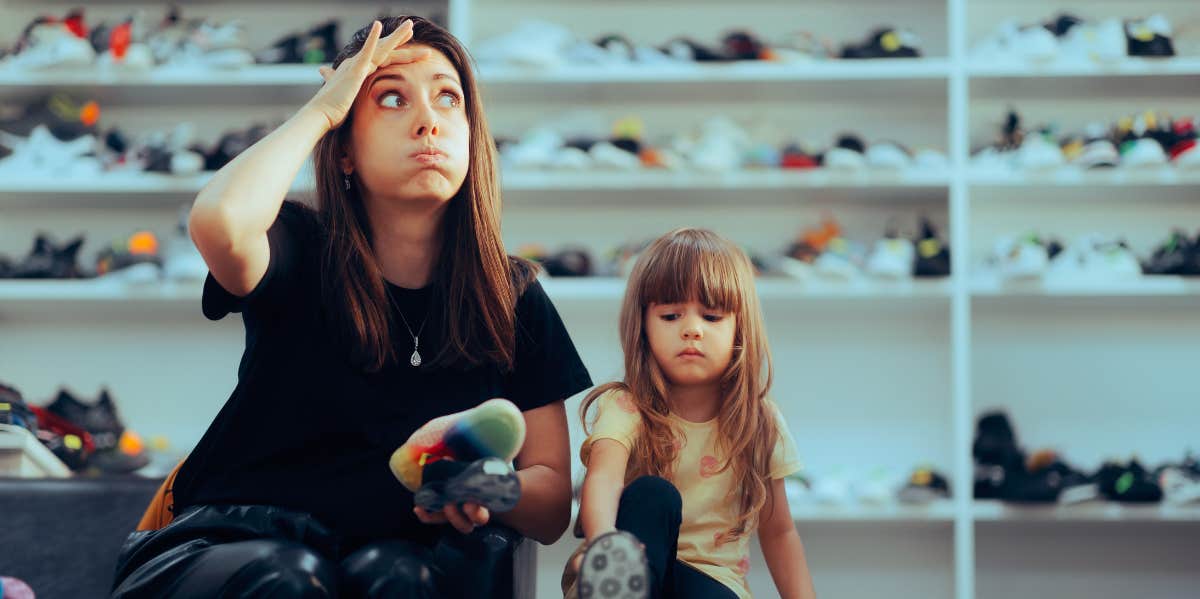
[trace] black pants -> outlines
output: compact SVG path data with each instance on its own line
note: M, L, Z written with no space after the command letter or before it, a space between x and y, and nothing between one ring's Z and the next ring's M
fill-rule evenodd
M651 572L651 599L737 599L737 594L721 583L676 558L679 531L682 517L682 499L677 489L669 482L659 477L643 476L631 482L623 491L620 499L616 524L617 529L631 533L643 543Z
M270 506L199 506L187 509L161 530L132 533L119 555L112 597L122 599L214 597L229 598L306 598L345 597L417 599L508 596L512 590L511 556L521 537L510 529L496 525L482 526L469 535L447 535L433 549L406 541L394 540L365 545L348 556L340 556L337 537L308 514Z

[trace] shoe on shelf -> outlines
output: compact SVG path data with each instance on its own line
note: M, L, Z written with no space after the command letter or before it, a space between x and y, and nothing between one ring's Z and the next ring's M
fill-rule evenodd
M160 280L162 273L162 259L160 255L160 245L157 238L152 232L143 230L126 237L119 238L98 253L96 264L96 275L102 277L116 277L128 283L152 283Z
M54 242L47 234L39 233L35 237L31 251L22 261L11 266L7 274L8 278L23 279L69 279L84 278L84 274L78 264L78 253L84 242L83 236L79 236L61 245Z
M1125 31L1127 42L1127 54L1132 57L1162 58L1176 56L1172 40L1172 28L1170 22L1164 15L1157 14L1144 19L1125 21Z
M841 58L846 59L910 58L922 57L922 43L920 37L910 30L901 28L883 27L874 30L861 43L844 45L841 52Z
M901 503L922 505L931 503L938 500L950 498L951 494L949 483L945 476L937 472L931 466L922 466L915 469L909 477L907 483L897 491L897 498Z
M921 230L919 237L914 240L916 252L916 258L913 275L917 277L945 277L951 275L951 259L949 247L942 242L934 225L928 217L922 217L920 222Z

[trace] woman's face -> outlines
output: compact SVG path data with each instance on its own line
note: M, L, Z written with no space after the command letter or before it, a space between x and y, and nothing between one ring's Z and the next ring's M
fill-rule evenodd
M445 202L456 194L464 182L469 162L469 127L463 90L457 70L442 53L435 50L427 58L413 63L383 66L367 78L352 108L351 145L348 156L356 176L370 197L385 201L424 201Z

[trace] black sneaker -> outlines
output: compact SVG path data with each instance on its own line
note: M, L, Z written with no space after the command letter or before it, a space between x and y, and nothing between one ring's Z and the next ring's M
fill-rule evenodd
M1018 446L1015 434L1006 413L999 411L984 413L978 420L976 436L972 448L975 470L973 489L974 497L978 499L999 499L1007 495L1012 482L1023 476L1025 471L1023 455Z
M1175 56L1175 51L1171 40L1172 30L1169 22L1164 15L1155 15L1145 19L1126 21L1124 26L1127 43L1127 54L1132 57L1170 57Z
M596 537L583 554L577 585L577 595L579 599L590 599L598 597L608 599L645 599L649 597L650 575L649 566L640 541L632 534L622 531L613 531Z
M125 452L122 448L122 438L126 433L126 428L119 416L116 405L107 389L102 390L97 401L92 404L85 403L64 389L60 389L55 399L45 406L46 410L82 428L90 434L95 445L95 451L90 460L90 464L103 472L120 474L133 472L147 465L150 461L144 451Z
M1155 478L1134 458L1127 464L1107 463L1097 475L1100 492L1109 500L1127 503L1157 503L1161 501L1163 496L1162 490Z
M1167 275L1200 275L1200 261L1196 247L1182 230L1174 229L1170 235L1153 253L1149 259L1143 265L1143 269L1146 274Z
M10 266L7 277L19 279L68 279L81 278L85 276L77 261L78 253L84 242L84 238L80 236L60 246L44 233L39 233L35 238L31 251L24 260Z
M920 57L922 53L920 49L921 41L914 33L908 30L887 27L874 30L864 41L858 44L848 44L843 47L841 54L842 59L910 58Z
M943 277L951 275L951 260L949 248L940 240L936 229L928 218L921 218L921 234L914 242L917 252L917 257L914 269L914 277Z
M1053 503L1059 501L1065 489L1087 484L1091 481L1086 475L1067 464L1053 451L1046 450L1035 453L1031 456L1023 472L1015 476L1010 476L1006 482L1003 494L1005 500L1022 503Z
M455 504L476 503L496 513L509 511L517 505L520 497L520 480L510 464L499 458L484 458L466 465L450 460L440 460L425 465L422 475L423 483L414 496L414 504L428 511L439 511L446 505Z

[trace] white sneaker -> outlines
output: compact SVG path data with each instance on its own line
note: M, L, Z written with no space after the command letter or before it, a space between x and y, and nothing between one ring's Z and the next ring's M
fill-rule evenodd
M1081 237L1052 260L1047 272L1049 278L1062 281L1102 282L1137 278L1142 276L1141 264L1131 250L1121 241L1093 234Z
M1026 137L1017 153L1017 161L1020 168L1030 171L1048 170L1064 166L1065 160L1061 148L1040 134L1033 134Z
M912 277L915 260L915 249L912 241L904 238L885 238L876 241L874 250L867 262L866 269L869 274L879 277L894 279L908 278Z
M593 44L581 42L566 28L557 24L539 20L525 20L508 33L481 41L473 53L484 64L501 64L548 69L564 66L567 62L566 57L570 49L572 59L578 62L588 62L588 57L594 58L598 62L605 60L605 53ZM585 55L583 49L583 43L591 47L592 51Z
M872 168L884 170L902 170L910 167L913 160L909 153L896 143L890 142L880 142L868 147L865 155L866 163Z
M1049 265L1049 258L1047 248L1037 240L1036 235L1026 235L1019 238L1002 238L996 242L993 248L992 261L998 275L1005 280L1014 280L1038 278L1044 275Z
M1168 164L1168 157L1160 143L1152 138L1140 138L1133 142L1121 155L1121 166L1136 168L1162 166Z
M168 280L186 282L202 282L207 277L209 270L207 265L187 233L187 220L188 210L185 206L180 212L180 220L175 232L168 241L165 248L163 270L164 275Z
M62 22L48 22L32 26L26 39L28 46L4 60L4 67L22 70L33 70L83 68L90 67L95 58L95 52L89 40L75 36Z

